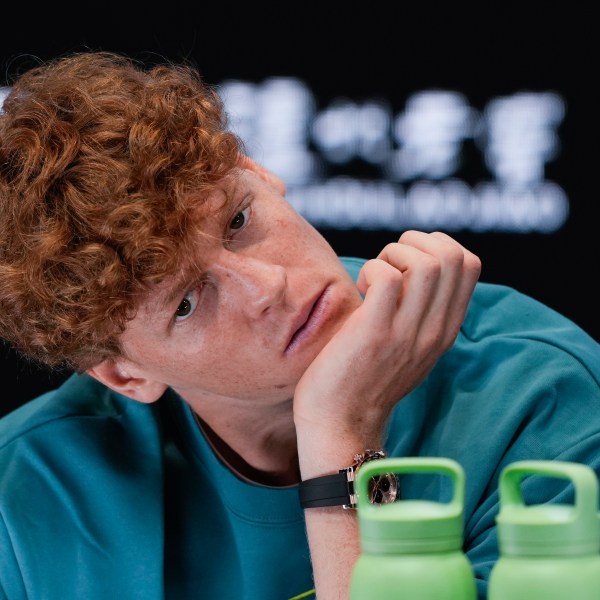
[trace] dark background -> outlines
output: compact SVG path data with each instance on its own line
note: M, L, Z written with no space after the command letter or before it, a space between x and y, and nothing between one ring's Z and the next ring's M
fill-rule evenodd
M63 3L36 9L28 3L11 7L0 23L0 85L9 85L11 76L41 60L84 49L115 50L151 61L164 58L194 62L210 84L233 78L258 82L275 75L299 77L309 84L323 106L342 94L358 100L380 96L391 99L398 110L412 93L431 87L461 90L473 105L483 105L488 99L521 91L557 91L567 103L567 113L560 130L561 154L546 167L546 178L562 186L570 200L570 217L566 224L552 235L454 232L451 234L481 257L483 264L482 280L512 285L567 315L600 341L600 321L597 316L598 232L598 56L596 19L574 3L480 4L381 2L243 4L228 2L207 6L202 3L133 4L124 2L69 6ZM12 349L0 345L0 373L2 377L0 413L6 412L62 380L67 373L52 374L18 357ZM339 254L371 256L401 232L346 232L322 230Z

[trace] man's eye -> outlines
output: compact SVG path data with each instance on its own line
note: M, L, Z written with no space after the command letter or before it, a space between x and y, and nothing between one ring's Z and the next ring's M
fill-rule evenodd
M230 230L234 231L238 231L244 228L249 220L250 212L250 207L247 207L235 214L229 225Z
M183 321L192 315L196 309L199 301L199 290L196 288L187 294L183 299L179 305L175 312L175 321L179 322Z

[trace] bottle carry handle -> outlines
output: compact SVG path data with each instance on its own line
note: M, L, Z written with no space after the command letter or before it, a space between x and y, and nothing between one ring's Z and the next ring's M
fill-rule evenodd
M451 479L453 490L451 500L447 502L448 514L461 515L463 511L463 507L465 491L465 474L461 465L452 459L440 457L402 457L400 458L387 458L375 460L364 463L358 471L355 482L358 495L358 509L364 510L368 507L373 507L368 498L368 488L369 482L372 478L383 474L392 473L397 475L414 473L446 475ZM383 508L377 505L376 509Z
M522 481L526 476L535 475L568 479L574 484L575 492L572 515L575 520L580 516L595 514L598 509L598 480L594 471L587 465L571 462L544 460L526 460L513 462L504 468L500 475L499 492L501 505L505 508L513 509L526 506L522 492Z

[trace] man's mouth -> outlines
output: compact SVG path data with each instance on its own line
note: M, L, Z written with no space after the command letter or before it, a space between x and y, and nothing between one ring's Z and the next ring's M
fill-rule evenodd
M327 287L313 299L308 302L300 312L294 322L291 328L292 333L285 350L285 354L289 354L305 343L312 335L318 331L321 325L325 320L329 305L328 301L329 293L329 288Z

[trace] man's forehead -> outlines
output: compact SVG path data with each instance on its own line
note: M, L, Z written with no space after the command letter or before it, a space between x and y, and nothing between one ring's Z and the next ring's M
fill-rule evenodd
M197 192L193 191L189 192L189 196L192 200L192 218L196 228L200 231L205 228L210 229L214 224L219 222L224 213L226 213L228 208L235 200L244 186L249 186L249 179L246 172L242 169L236 168L210 189Z

